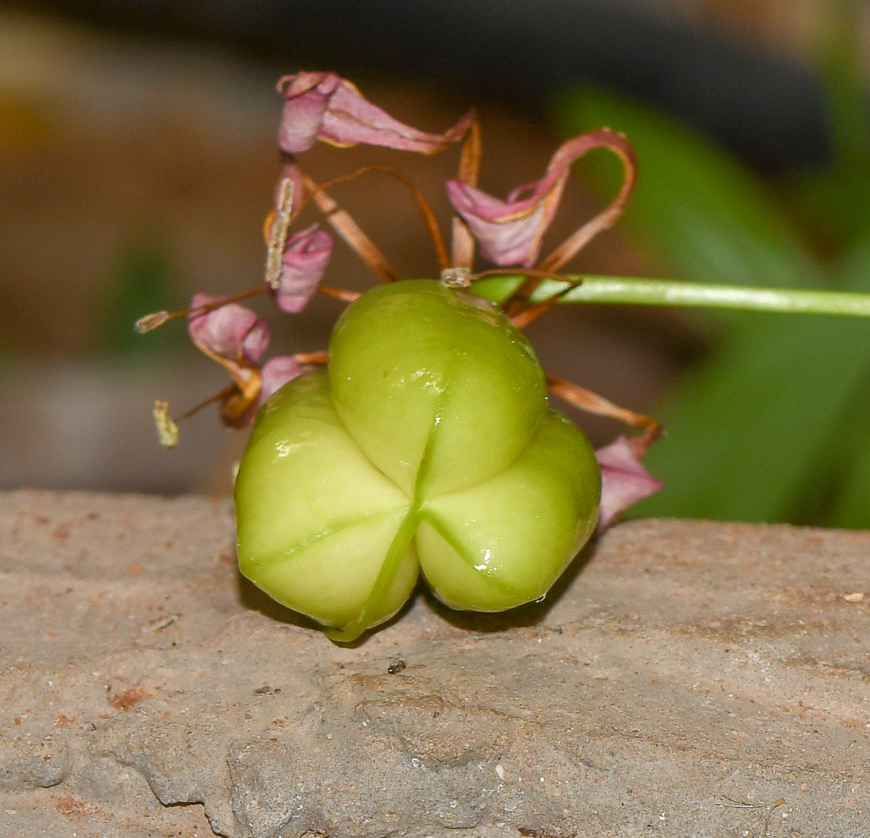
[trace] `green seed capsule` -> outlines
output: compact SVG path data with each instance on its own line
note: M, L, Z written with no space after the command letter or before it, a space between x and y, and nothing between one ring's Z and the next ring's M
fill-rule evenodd
M350 640L393 615L410 596L420 569L436 595L453 608L496 612L542 597L595 528L601 475L590 444L573 424L547 406L545 379L528 341L495 307L466 293L431 281L412 280L381 286L363 295L340 319L331 339L329 371L297 378L272 397L260 412L239 471L235 493L241 572L276 600L333 628L333 639Z

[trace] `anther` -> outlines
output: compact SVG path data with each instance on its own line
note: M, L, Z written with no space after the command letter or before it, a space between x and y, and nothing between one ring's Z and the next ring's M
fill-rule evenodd
M160 326L172 317L167 311L159 311L143 316L137 320L134 327L137 333L144 334Z
M468 288L472 285L471 278L471 272L469 268L463 267L450 267L441 271L440 278L440 282L445 286L451 288Z
M161 445L166 448L171 448L177 445L179 437L179 431L169 412L169 406L167 402L157 400L154 404L153 414L157 431Z
M293 179L287 178L281 181L277 208L277 212L272 220L267 257L266 274L266 283L273 290L277 290L280 285L280 277L284 251L292 218L292 212L295 193L295 185Z

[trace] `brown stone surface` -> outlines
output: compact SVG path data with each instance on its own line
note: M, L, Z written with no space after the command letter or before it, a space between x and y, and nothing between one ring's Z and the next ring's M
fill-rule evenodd
M354 648L339 647L241 582L235 570L229 504L203 499L18 492L0 496L0 836L97 838L199 836L361 836L687 836L760 836L766 806L784 797L770 819L768 837L865 838L870 832L870 533L648 520L616 527L594 549L585 566L543 603L497 618L458 616L421 597L401 617ZM763 807L735 808L726 797Z

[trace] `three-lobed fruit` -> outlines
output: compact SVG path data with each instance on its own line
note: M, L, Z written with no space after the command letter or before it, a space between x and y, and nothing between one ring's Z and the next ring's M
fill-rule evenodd
M393 615L410 596L420 570L436 595L453 608L498 612L542 597L595 528L601 475L589 442L571 422L547 406L545 379L529 342L494 305L434 281L413 280L381 286L363 295L340 319L331 338L329 369L294 380L271 398L260 412L238 474L235 491L240 569L274 599L335 629L335 639L350 640Z

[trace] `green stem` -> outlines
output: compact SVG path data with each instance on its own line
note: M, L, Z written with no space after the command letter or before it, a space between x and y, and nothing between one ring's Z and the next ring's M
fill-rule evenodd
M789 289L767 289L665 280L589 275L569 275L581 283L560 297L559 303L594 303L700 307L724 309L861 316L870 316L870 294ZM505 300L524 280L521 276L506 274L505 276L487 277L473 284L474 293L496 302ZM529 299L531 303L539 303L568 288L570 284L544 279Z
M346 629L328 627L324 629L327 636L336 643L351 643L358 639L371 623L372 616L380 605L396 573L402 559L408 550L419 524L419 511L416 507L409 510L392 541L377 577L371 593L359 615Z
M421 509L424 501L423 486L428 475L433 450L443 411L443 401L439 406L427 439L415 479L414 494L409 509L392 541L368 599L356 619L346 629L326 628L325 632L330 639L338 643L351 643L358 639L370 626L373 616L379 608L395 576L401 561L407 552L421 520Z

